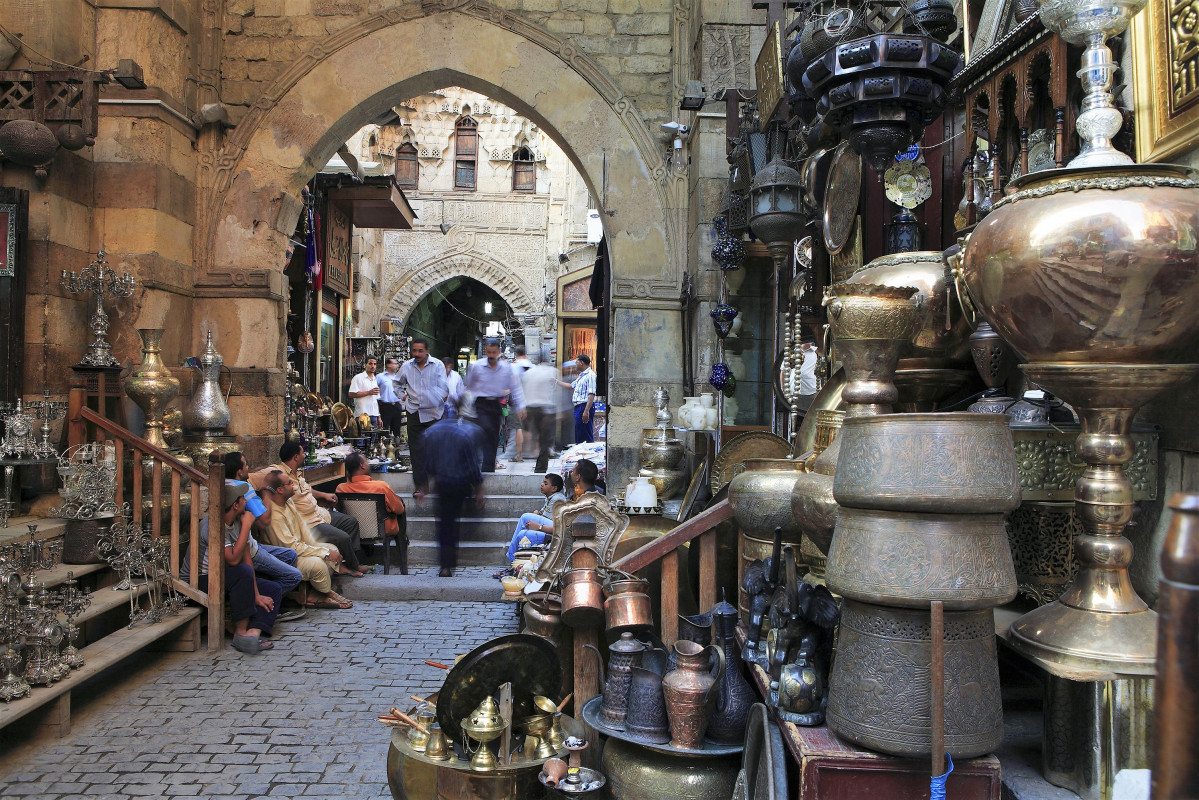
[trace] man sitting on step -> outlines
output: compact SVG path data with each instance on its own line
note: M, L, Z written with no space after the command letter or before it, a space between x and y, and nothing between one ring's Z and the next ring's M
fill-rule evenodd
M249 475L250 483L256 488L260 488L271 471L280 470L290 477L295 485L295 493L291 501L311 530L317 542L335 546L343 556L343 563L339 565L338 574L361 577L357 555L361 548L359 523L354 517L336 510L322 507L318 501L335 504L339 501L334 493L321 492L311 488L303 475L304 452L298 441L285 441L279 449L279 462Z
M514 561L518 550L544 545L549 539L549 531L552 531L552 509L555 502L567 500L563 490L564 482L560 475L553 473L546 473L539 489L545 498L543 505L535 512L522 514L506 552L507 560Z
M314 591L307 599L306 607L347 609L353 606L352 602L332 590L331 573L335 572L342 559L341 555L333 545L318 544L292 500L296 487L290 476L279 470L274 470L267 475L261 490L272 505L271 523L267 535L272 543L294 549L298 556L297 565L304 579L308 581Z
M372 479L370 475L369 462L363 454L355 451L346 457L345 464L347 482L338 485L336 489L337 494L354 493L382 494L385 499L385 504L388 514L385 524L385 535L389 537L398 535L400 529L399 518L405 514L405 507L402 500L386 482Z
M230 613L236 631L231 646L244 653L255 654L273 647L273 643L263 637L271 635L283 593L280 584L255 574L250 552L252 515L246 512L245 495L249 485L226 482L222 490L223 558L224 585L230 604ZM210 562L208 546L209 538L209 519L206 514L200 522L198 542L200 573L198 577L198 589L207 592ZM190 557L181 559L181 578L186 581L190 576Z

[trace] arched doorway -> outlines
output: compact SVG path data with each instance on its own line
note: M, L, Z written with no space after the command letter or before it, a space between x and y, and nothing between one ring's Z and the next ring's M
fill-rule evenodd
M226 361L235 365L283 365L283 325L278 322L278 268L301 210L300 189L350 136L400 98L455 84L503 101L537 123L561 145L597 200L607 237L612 295L611 328L621 347L610 347L609 404L613 412L625 406L636 413L610 415L609 443L620 447L618 476L635 471L643 417L651 418L654 387L665 383L676 397L682 394L680 289L685 264L687 184L667 169L663 147L632 96L595 61L562 37L520 16L477 0L457 6L405 3L360 19L293 63L256 100L220 150L204 155L200 172L202 194L196 235L198 267L226 287L245 287L245 298L234 308L206 298L196 300L195 313L220 322Z
M405 331L408 335L428 339L431 353L443 361L449 360L457 364L475 355L477 341L498 323L507 330L513 314L512 309L500 294L482 282L469 277L454 277L432 288L414 305L405 322Z

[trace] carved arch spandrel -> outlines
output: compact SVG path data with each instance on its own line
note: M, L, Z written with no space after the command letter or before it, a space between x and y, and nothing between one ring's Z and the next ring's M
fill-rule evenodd
M516 315L537 314L532 296L508 266L478 253L460 253L456 254L441 254L406 271L403 276L389 292L386 307L397 316L405 320L417 304L434 288L455 277L466 277L478 280L496 291L508 304Z

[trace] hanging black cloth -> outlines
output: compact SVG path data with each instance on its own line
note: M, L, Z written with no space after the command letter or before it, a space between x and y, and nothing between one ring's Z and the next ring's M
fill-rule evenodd
M605 236L600 242L597 248L597 255L589 287L589 298L593 306L597 310L596 323L596 357L594 367L596 374L596 395L607 397L607 364L609 332L608 303L609 282L607 278L608 266L608 254Z

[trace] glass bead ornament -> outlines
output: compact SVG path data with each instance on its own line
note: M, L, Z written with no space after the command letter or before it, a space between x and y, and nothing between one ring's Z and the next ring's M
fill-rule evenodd
M727 219L723 216L718 216L713 219L713 230L716 240L712 248L712 258L724 272L739 269L747 254L744 242L739 238L734 236L729 232Z
M718 338L723 339L728 336L739 313L739 309L724 303L720 303L710 313Z

